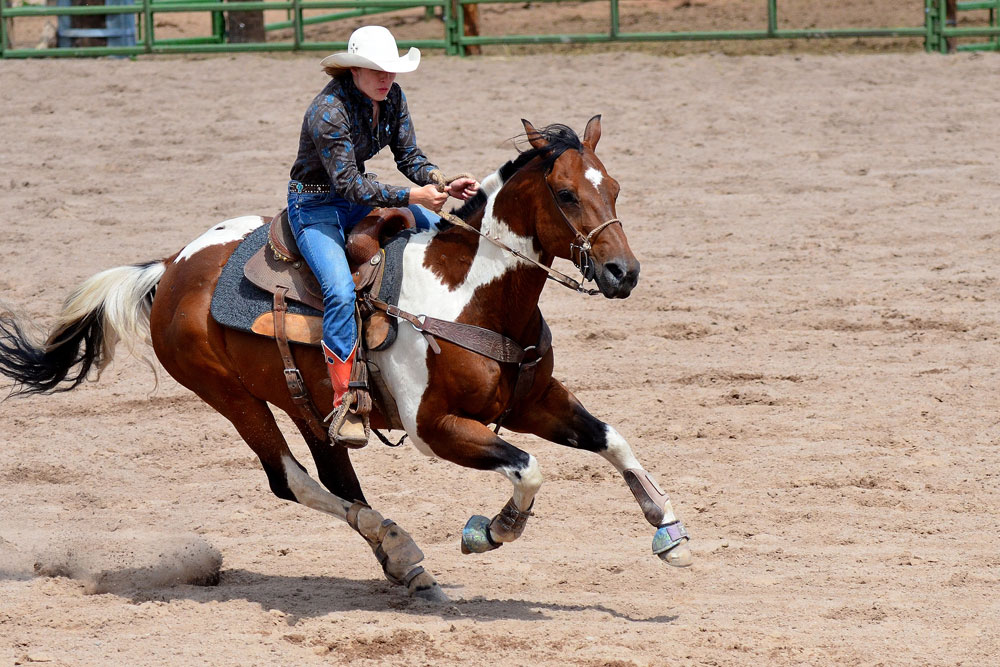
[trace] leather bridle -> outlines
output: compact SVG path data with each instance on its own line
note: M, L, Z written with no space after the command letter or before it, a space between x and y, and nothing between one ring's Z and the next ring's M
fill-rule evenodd
M585 236L572 224L560 205L557 197L547 179L543 177L554 204L562 219L575 237L570 244L570 259L582 274L584 281L595 279L596 267L590 255L593 239L602 231L614 223L622 224L619 218L612 218L597 226ZM496 246L541 269L547 273L547 277L568 288L581 293L591 295L601 294L601 290L584 288L580 282L510 247L498 238L489 235L470 225L460 218L450 213L442 212L438 214L448 222L479 235Z
M597 226L585 236L574 226L560 205L556 194L548 180L544 179L553 201L563 220L575 237L570 244L570 256L571 260L581 273L585 281L595 279L596 268L590 255L593 239L602 231L609 226L616 223L622 225L621 219L612 218ZM577 254L574 259L574 250Z

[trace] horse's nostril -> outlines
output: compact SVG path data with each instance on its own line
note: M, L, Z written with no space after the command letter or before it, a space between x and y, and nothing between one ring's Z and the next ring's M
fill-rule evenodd
M607 271L616 281L620 282L624 276L625 272L623 268L619 264L615 263L608 263L605 267Z

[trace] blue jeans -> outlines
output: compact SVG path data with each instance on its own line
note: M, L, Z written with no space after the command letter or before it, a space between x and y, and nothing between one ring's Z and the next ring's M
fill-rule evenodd
M372 207L355 204L334 193L311 194L294 192L288 194L288 220L300 252L316 276L322 291L324 307L323 320L323 342L340 360L346 360L354 348L358 337L354 316L355 293L353 279L345 253L345 240L351 229L371 211ZM413 214L419 229L436 228L441 218L421 205L410 205L409 209Z

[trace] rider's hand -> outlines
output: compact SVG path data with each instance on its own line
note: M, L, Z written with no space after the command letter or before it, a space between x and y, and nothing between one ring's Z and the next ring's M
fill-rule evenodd
M430 184L419 188L411 188L409 195L409 203L421 205L435 212L440 212L448 197L447 192L440 192L435 185Z
M455 180L448 186L447 193L454 198L462 200L467 200L474 196L479 191L479 184L475 179L462 177Z

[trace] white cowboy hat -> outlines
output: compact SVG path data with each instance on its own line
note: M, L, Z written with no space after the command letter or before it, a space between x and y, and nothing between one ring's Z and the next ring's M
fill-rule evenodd
M347 51L334 54L321 60L321 67L345 68L358 67L396 73L412 72L418 67L420 59L420 51L412 46L404 56L399 56L395 39L387 28L380 26L365 26L354 31L349 39Z

